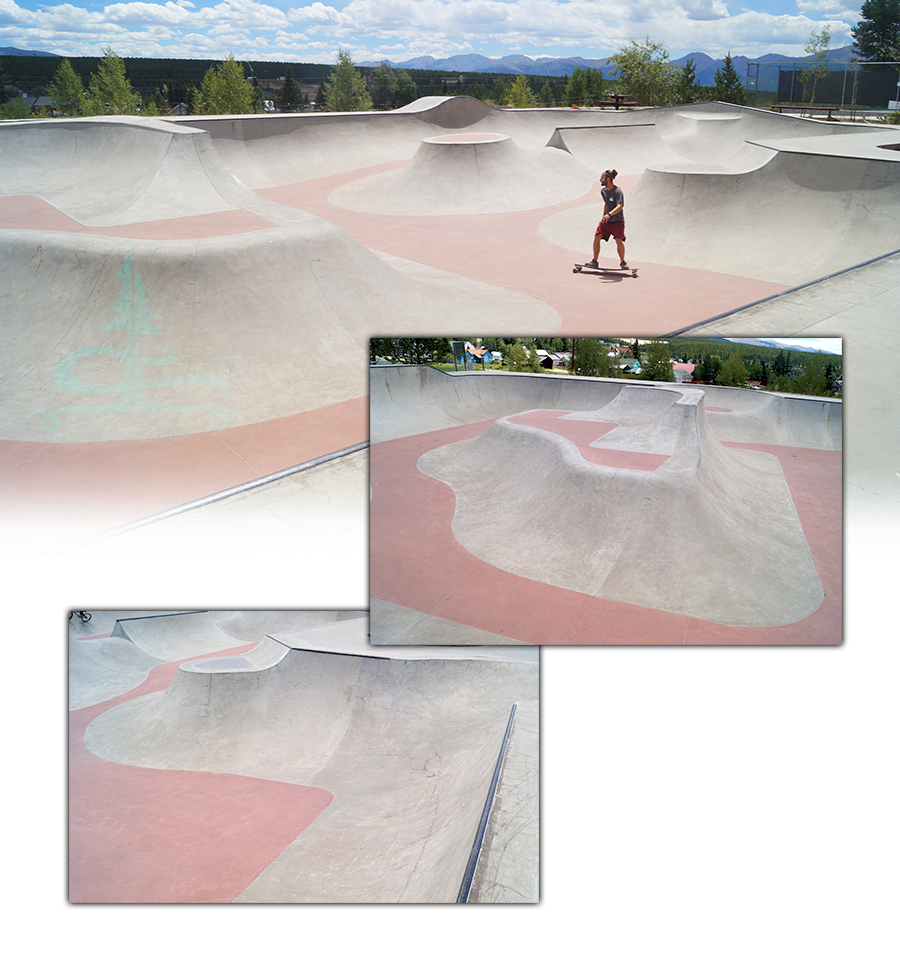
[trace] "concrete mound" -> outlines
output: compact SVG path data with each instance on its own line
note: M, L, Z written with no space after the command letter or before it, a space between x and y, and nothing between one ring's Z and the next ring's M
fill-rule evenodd
M100 715L89 726L84 740L91 752L110 761L147 767L235 773L324 788L334 794L334 801L241 895L238 901L453 901L459 889L514 702L538 698L537 651L533 649L429 650L373 650L367 643L365 618L270 636L244 655L183 664L169 689L127 702ZM531 770L537 769L536 741L528 747Z
M4 232L0 238L0 255L4 262L0 293L10 305L0 332L0 342L8 367L18 372L0 382L0 404L4 411L1 439L61 442L156 438L241 426L317 409L366 394L367 331L374 327L443 331L479 301L474 285L443 289L437 298L433 285L403 275L337 228L313 217L305 227L272 229L229 237L159 242L70 233ZM557 314L529 298L511 293L510 308L555 324ZM313 355L343 356L348 361L322 364ZM267 290L266 309L260 309L259 289Z
M779 149L764 166L742 173L691 173L674 169L648 169L628 197L628 226L633 256L678 266L695 266L788 284L802 283L854 265L896 248L900 240L895 213L900 203L900 159L883 150L884 158L856 156L807 155ZM743 255L735 257L735 241L739 241Z
M598 465L585 460L573 442L550 432L501 418L475 439L436 449L419 458L419 470L450 485L457 497L452 532L464 547L490 564L520 576L583 593L734 626L774 626L794 622L815 611L825 596L782 469L774 455L722 447L708 427L701 390L638 389L607 405L596 417L621 426L590 445L667 454L670 458L652 471Z
M408 215L426 215L492 213L539 208L581 197L592 187L592 171L570 156L558 150L523 150L508 136L496 133L479 132L443 135L424 139L409 163L401 171L390 171L349 184L335 191L329 198L334 205L369 213Z

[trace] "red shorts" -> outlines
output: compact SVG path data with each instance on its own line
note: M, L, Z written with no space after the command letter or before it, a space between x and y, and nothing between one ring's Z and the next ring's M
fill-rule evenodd
M595 235L606 236L611 236L622 241L626 240L624 227L625 227L624 221L610 222L605 223L601 221L598 225Z

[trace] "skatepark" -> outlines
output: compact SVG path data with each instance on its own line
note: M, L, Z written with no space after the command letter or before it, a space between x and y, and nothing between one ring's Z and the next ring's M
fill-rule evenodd
M427 366L376 366L371 369L371 634L373 644L532 642L542 644L838 644L842 637L842 401L764 393L744 389L506 373L445 373Z
M813 329L846 338L849 357L865 326L855 305L879 300L880 342L894 343L899 235L900 158L893 129L809 120L723 104L629 111L503 110L461 97L424 99L393 113L11 121L0 124L0 237L5 265L0 292L8 320L3 327L3 482L6 513L29 549L93 548L94 537L115 534L117 546L135 555L177 538L202 551L210 529L227 529L257 546L296 528L307 541L329 528L337 555L353 554L366 518L367 342L369 335L593 334L634 336L670 333L715 319L717 335L758 335L760 323L786 337ZM598 216L597 172L615 165L626 199L629 262L642 268L637 277L572 275L572 263L585 260ZM857 448L846 474L863 499L897 503L896 470L881 471L875 451L891 444L869 435L871 416L858 408ZM889 374L878 353L868 371L875 381ZM822 283L838 283L850 299L822 295Z
M538 900L538 649L371 649L365 612L100 612L84 623L73 617L69 625L69 902L429 902L510 903Z

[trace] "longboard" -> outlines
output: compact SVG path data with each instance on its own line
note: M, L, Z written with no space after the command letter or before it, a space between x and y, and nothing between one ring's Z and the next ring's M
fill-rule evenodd
M573 273L585 272L595 274L603 274L607 273L620 275L630 273L633 277L637 277L638 268L634 267L619 268L599 267L594 267L587 264L574 264Z

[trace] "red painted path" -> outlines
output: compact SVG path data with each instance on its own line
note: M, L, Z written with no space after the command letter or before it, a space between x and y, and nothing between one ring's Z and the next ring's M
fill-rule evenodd
M129 699L167 688L174 678L180 661L158 666L138 688L100 704L73 711L69 717L69 901L73 903L185 903L233 901L331 802L333 797L327 790L229 774L150 769L112 763L90 754L83 741L87 725L101 713ZM255 647L257 642L191 659L241 654Z

